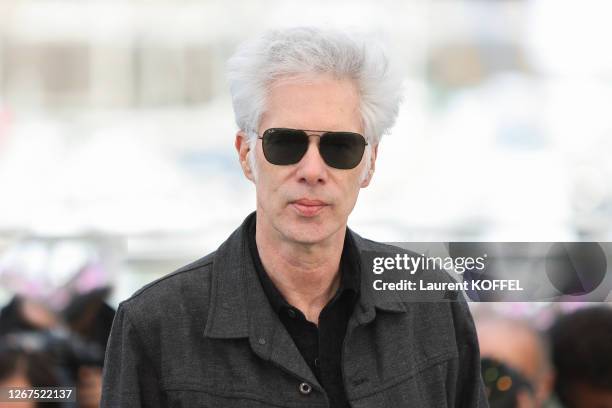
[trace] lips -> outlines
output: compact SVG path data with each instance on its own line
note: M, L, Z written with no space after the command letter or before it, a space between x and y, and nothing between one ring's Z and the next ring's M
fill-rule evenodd
M306 198L292 201L290 205L297 211L299 215L306 217L313 217L319 214L323 209L329 205L329 204L319 200L304 199Z

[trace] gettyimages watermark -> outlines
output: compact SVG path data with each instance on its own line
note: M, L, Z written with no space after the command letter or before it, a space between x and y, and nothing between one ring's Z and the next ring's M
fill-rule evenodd
M606 242L511 242L403 243L390 243L398 250L380 252L366 251L361 254L362 269L366 284L371 285L377 298L387 302L434 301L453 301L462 297L474 302L554 302L558 301L601 302L612 301L612 243Z

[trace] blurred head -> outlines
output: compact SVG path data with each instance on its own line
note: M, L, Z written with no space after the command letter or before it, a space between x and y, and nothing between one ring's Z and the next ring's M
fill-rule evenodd
M551 367L548 344L540 332L525 321L508 318L496 315L477 316L476 325L481 356L483 358L491 358L501 362L520 373L532 386L534 391L533 398L533 406L537 407L542 406L551 394L554 375Z
M561 317L553 325L550 330L553 360L557 373L557 378L555 384L555 390L561 401L567 408L585 408L589 407L608 408L612 407L612 309L608 306L600 306L582 309Z
M365 41L334 31L309 28L295 28L266 33L256 40L243 45L229 61L228 71L236 121L240 129L236 138L236 146L244 173L256 185L257 197L258 227L264 223L283 238L300 242L319 242L346 226L347 219L355 204L360 188L367 186L373 174L379 140L391 127L397 115L400 93L400 87L396 77L389 72L387 59L382 51ZM309 132L308 148L299 162L287 165L272 164L264 156L260 137L270 128L352 132L363 135L368 143L359 164L355 168L341 169L330 167L320 155L319 148L321 132Z
M54 367L52 362L49 356L41 353L27 351L23 350L17 345L10 342L3 338L0 338L0 387L55 387L59 386ZM10 402L5 406L13 408L24 407L22 408L43 406L51 408L58 406L58 404L52 403L47 403L25 402L22 404ZM3 403L0 402L1 408Z

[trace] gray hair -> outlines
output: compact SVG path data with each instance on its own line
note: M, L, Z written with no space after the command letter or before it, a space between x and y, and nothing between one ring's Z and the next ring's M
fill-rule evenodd
M258 126L266 105L266 96L272 83L280 79L317 75L330 74L339 79L349 79L355 82L361 98L360 108L365 136L369 143L366 158L371 157L370 145L378 143L383 135L387 133L393 125L397 116L402 92L398 75L390 70L388 59L380 46L363 36L352 36L333 30L304 27L270 31L258 38L243 44L228 62L228 76L236 123L240 129L249 135L251 148L255 145ZM251 168L255 171L254 161L251 161Z

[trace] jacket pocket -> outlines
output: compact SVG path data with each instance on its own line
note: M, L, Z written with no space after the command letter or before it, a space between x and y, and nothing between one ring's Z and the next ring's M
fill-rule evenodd
M267 399L264 395L255 394L243 391L235 391L230 393L220 394L212 393L204 390L197 386L188 385L186 386L172 387L165 390L168 408L321 408L325 406L306 401L302 403L284 401L277 396L271 396Z
M241 408L252 407L256 408L271 407L272 405L260 402L247 396L219 396L202 391L173 389L166 392L169 408Z
M448 351L420 362L413 371L390 379L370 390L369 394L353 402L353 407L358 408L388 407L401 408L444 408L448 406L446 383L448 378L448 374L456 359L457 353Z

